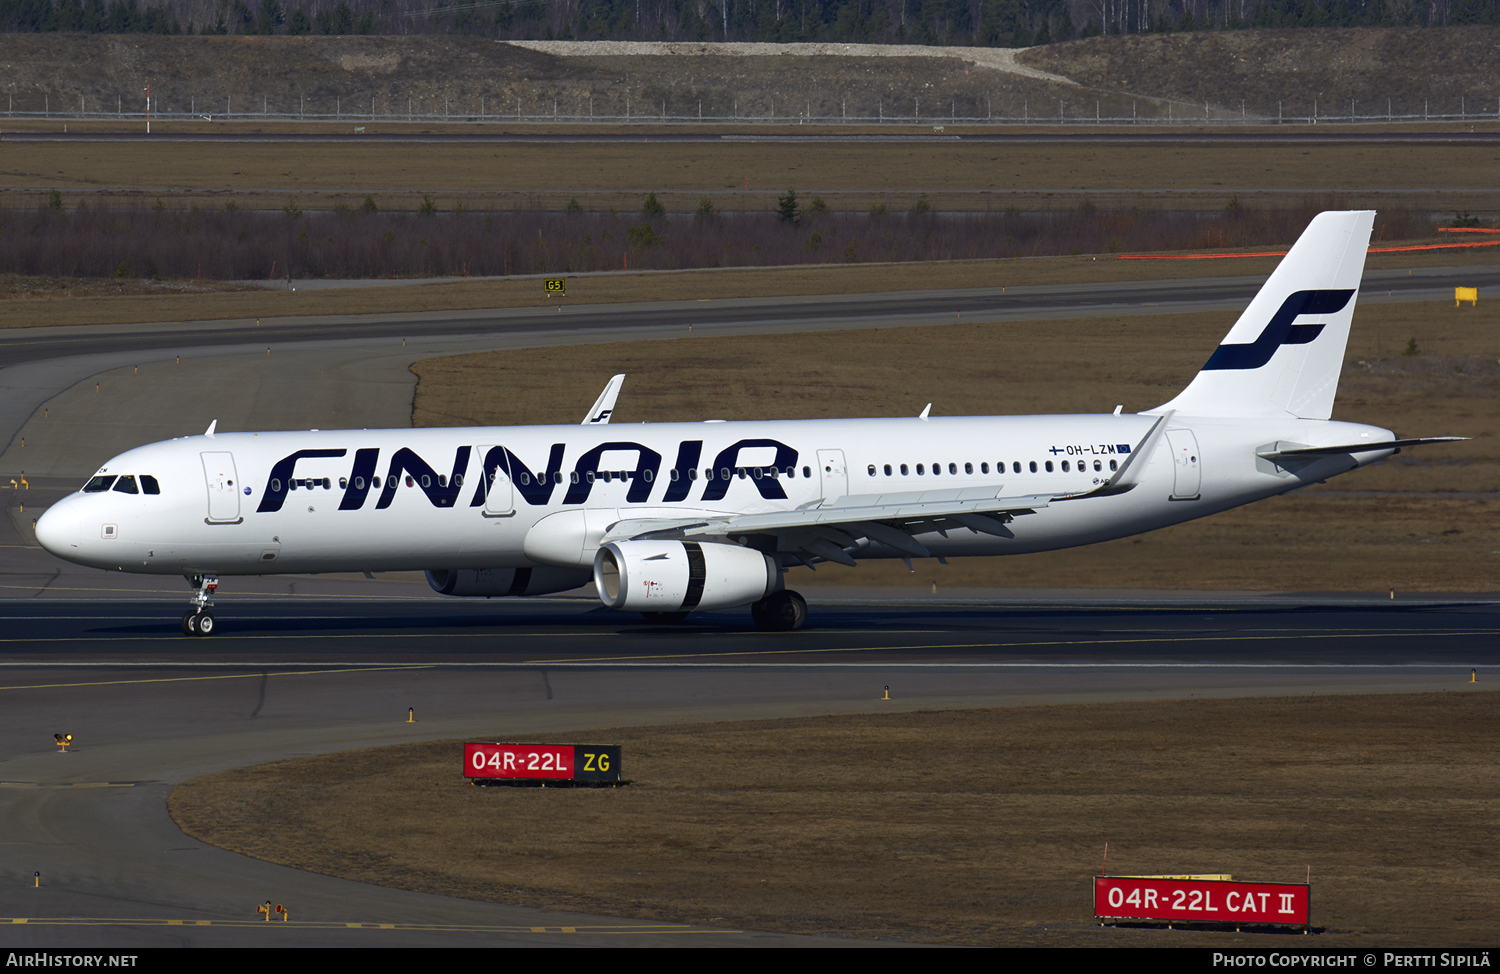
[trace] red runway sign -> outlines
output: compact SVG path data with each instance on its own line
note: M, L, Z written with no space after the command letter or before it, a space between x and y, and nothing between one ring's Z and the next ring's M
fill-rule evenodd
M1171 920L1210 922L1244 922L1306 925L1310 923L1310 886L1304 885L1123 877L1095 877L1094 900L1095 915L1099 918Z
M473 778L620 781L621 749L619 745L551 745L467 743L465 747L465 777Z

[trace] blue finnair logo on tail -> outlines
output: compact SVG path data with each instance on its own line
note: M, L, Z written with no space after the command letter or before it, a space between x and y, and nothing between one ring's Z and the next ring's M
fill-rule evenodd
M1223 370L1252 370L1265 366L1280 346L1308 344L1318 337L1325 325L1321 323L1293 325L1293 321L1300 315L1333 314L1343 310L1355 293L1355 289L1300 290L1289 295L1255 341L1247 344L1221 344L1205 365L1202 371Z

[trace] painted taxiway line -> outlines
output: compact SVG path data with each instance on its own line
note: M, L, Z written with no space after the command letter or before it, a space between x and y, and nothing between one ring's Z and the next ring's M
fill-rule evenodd
M15 690L45 689L185 682L261 678L269 676L285 676L318 675L333 673L343 674L358 672L399 671L432 669L430 664L411 664L339 668L284 672L262 672L200 676L167 677L150 679L137 679L30 685L0 686L0 691ZM162 667L163 663L138 665Z
M452 932L617 935L660 934L730 934L743 932L735 929L670 925L652 926L641 924L555 926L444 924L326 921L236 920L231 919L197 920L154 918L98 918L76 917L28 918L0 918L0 924L35 926L88 926L262 928L281 931L314 930L374 930Z

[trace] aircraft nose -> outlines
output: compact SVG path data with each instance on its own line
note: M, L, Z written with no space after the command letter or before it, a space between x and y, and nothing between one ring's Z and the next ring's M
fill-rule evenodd
M44 549L59 557L68 558L77 554L80 538L81 519L76 504L71 503L72 498L65 498L45 511L37 522L35 528L36 538Z

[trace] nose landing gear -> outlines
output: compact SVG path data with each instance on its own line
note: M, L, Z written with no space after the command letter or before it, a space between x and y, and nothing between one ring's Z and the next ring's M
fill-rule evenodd
M197 589L190 601L191 606L183 615L181 621L181 630L185 636L209 636L215 631L216 621L211 609L213 603L212 596L218 586L218 577L213 575L188 576L188 583Z

